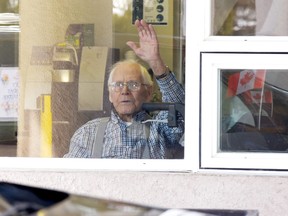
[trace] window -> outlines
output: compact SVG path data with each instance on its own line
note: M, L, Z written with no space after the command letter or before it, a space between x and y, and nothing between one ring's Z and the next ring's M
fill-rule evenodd
M0 158L7 160L5 167L13 167L20 163L25 167L43 167L43 164L36 162L40 158L48 162L47 167L64 167L68 169L80 169L113 168L117 165L124 164L119 168L145 169L153 164L153 169L168 169L179 170L188 169L185 165L187 157L171 161L148 160L138 161L132 164L125 160L118 161L110 160L98 162L92 167L88 164L92 161L77 159L63 159L64 155L68 152L71 138L77 129L92 119L110 116L111 106L107 89L107 76L111 66L117 61L135 57L126 44L129 40L138 42L138 35L133 24L136 18L142 18L155 26L160 44L160 51L165 62L174 73L177 80L184 86L185 82L185 49L186 43L184 23L185 13L185 0L143 1L117 0L108 1L104 0L99 1L89 0L84 1L72 0L68 4L61 2L49 2L42 0L31 7L31 1L21 1L20 21L21 31L18 42L19 25L15 47L11 46L17 61L13 67L14 71L19 67L19 98L17 122L17 145L12 146L15 154L6 153L4 157L17 156L17 158ZM163 102L157 85L153 94L153 102ZM18 1L7 1L7 5L17 2L18 10ZM18 53L21 60L18 66Z
M255 7L256 9L255 0L248 0L240 1L234 0L230 1L216 0L214 2L214 8L213 6L212 11L213 16L211 16L213 24L212 23L213 31L212 29L213 35L233 36L246 35L246 36L251 35L255 35L256 19L256 14Z
M272 55L274 54L254 54L202 53L202 97L209 99L202 102L202 112L206 114L201 117L202 126L201 141L201 168L208 168L260 169L286 169L287 153L287 111L287 84L284 80L287 75L287 60L288 56L284 54ZM218 91L211 91L211 86Z
M211 19L212 35L221 36L287 36L288 34L286 25L287 21L286 15L288 10L287 2L283 1L263 0L216 0L212 1L212 8Z
M189 21L195 28L199 29L199 34L192 36L193 40L188 42L187 47L193 47L194 51L186 57L192 61L187 66L187 71L196 71L200 69L199 77L195 73L193 79L198 79L200 86L196 82L190 81L196 86L187 86L188 90L199 93L200 108L198 117L195 113L189 118L200 118L199 126L200 130L199 141L200 145L199 150L200 154L199 165L199 170L269 170L286 171L287 167L286 114L286 84L282 81L287 74L287 34L285 26L287 22L285 11L286 7L283 1L280 7L276 1L263 1L259 0L251 1L228 1L208 0L198 4L198 10L193 13L194 18ZM188 72L186 73L187 79L192 80ZM191 109L192 105L187 104L187 109ZM192 139L196 141L197 137Z

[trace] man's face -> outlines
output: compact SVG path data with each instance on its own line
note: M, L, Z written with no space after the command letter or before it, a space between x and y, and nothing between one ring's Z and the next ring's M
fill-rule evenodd
M141 105L142 107L143 102L147 102L150 100L152 92L152 87L143 85L140 85L139 90L135 91L130 91L126 84L119 92L114 91L110 86L109 97L110 101L113 105L121 119L125 121L131 121L134 114L141 110ZM142 78L139 66L135 64L123 64L118 66L118 67L114 73L112 78L112 82L122 82L126 83L130 81L136 81L143 84L143 78Z

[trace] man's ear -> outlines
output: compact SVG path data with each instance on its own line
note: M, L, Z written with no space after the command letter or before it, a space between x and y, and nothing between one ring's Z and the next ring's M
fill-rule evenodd
M153 86L149 86L148 88L147 86L147 103L149 100L149 103L152 99L153 95L153 88L154 90Z
M110 103L112 103L111 92L109 90L109 99Z

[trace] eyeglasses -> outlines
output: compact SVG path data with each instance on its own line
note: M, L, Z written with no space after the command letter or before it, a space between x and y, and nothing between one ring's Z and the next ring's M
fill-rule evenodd
M139 82L135 81L130 81L126 82L113 82L110 84L109 85L112 89L113 91L118 92L123 91L121 90L125 87L123 86L127 86L127 88L131 91L138 91L140 89L141 85L150 86L147 84L143 84Z

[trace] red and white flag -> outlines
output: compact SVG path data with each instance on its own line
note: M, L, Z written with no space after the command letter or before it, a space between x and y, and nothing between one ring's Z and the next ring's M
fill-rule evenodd
M262 101L261 101L262 91L260 90L252 90L244 93L244 98L247 103L253 104L252 103L256 104L260 104L261 102L266 104L272 104L273 102L273 96L272 91L268 90L265 90L263 93Z
M254 90L256 91L251 91L251 96L253 104L254 103L260 104L261 100L261 91L259 90ZM273 99L273 96L271 91L268 90L264 91L264 92L262 100L262 103L272 103Z
M258 89L263 87L265 82L266 70L245 70L238 73L236 73L230 76L228 81L228 85L227 96L234 96L242 93L252 89Z

